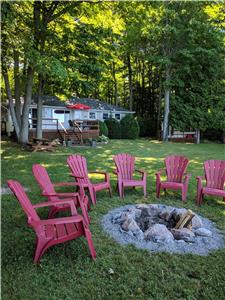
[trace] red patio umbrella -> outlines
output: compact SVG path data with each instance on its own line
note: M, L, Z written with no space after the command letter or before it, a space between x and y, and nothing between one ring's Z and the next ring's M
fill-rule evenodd
M70 109L83 110L87 110L91 109L91 107L81 103L77 103L75 104L67 105L66 107Z

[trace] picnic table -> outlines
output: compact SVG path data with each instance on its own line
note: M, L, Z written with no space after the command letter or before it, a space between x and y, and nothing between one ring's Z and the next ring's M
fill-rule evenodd
M53 146L55 146L55 141L50 141L49 139L41 138L33 138L34 145L33 143L32 147L32 151L34 152L41 151L54 151Z

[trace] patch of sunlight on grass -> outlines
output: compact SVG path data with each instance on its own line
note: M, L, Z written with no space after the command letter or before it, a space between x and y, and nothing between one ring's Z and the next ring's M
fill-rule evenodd
M163 144L163 142L158 140L149 140L150 143L157 144Z

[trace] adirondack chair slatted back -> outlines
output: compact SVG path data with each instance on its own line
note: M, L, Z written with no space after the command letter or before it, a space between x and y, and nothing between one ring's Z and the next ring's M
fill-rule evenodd
M81 184L86 184L89 182L88 175L87 164L86 159L84 156L78 155L71 155L67 158L67 162L72 172L72 174L83 177L85 178L78 178L80 177L75 178L78 183Z
M34 164L32 167L33 174L37 181L39 185L43 192L44 192L47 194L54 193L55 191L51 181L48 174L46 170L42 165L38 164ZM57 199L59 198L52 196L48 198L53 201L55 200L59 200Z
M113 157L118 173L119 171L120 175L123 179L127 179L131 180L133 177L135 162L135 157L129 154L125 153L122 153L117 155Z
M206 185L208 188L223 189L224 189L225 177L225 161L221 160L209 160L204 162L204 168L206 180Z
M167 180L171 182L182 182L182 179L183 175L187 168L189 162L187 158L183 156L175 156L171 155L173 156L167 156L165 160L167 179Z
M19 182L14 180L8 180L7 183L9 187L16 197L20 203L22 207L28 218L28 222L31 223L33 222L31 221L39 221L40 219L32 205L25 192L23 188Z

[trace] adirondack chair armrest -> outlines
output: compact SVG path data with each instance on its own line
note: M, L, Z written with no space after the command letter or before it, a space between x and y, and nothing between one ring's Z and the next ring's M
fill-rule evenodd
M68 199L64 199L64 200L43 202L38 204L33 205L33 208L37 209L40 208L44 207L53 206L58 204L60 205L65 204L69 204L71 208L71 211L72 215L76 215L77 213L77 211L73 200Z
M203 176L196 176L196 180L199 181L205 180L205 177Z
M76 214L76 215L70 217L66 217L54 219L41 220L37 221L33 221L32 224L33 225L41 226L46 225L51 225L55 224L55 225L59 224L72 223L84 222L83 217L80 215Z
M85 179L85 177L83 176L78 175L74 174L70 174L70 176L81 179Z
M61 182L59 183L54 183L53 185L54 187L69 186L76 186L79 184L75 182Z
M101 171L91 171L87 173L94 174L100 174L105 176L105 181L109 181L109 174L107 172Z
M142 180L147 176L147 172L141 169L135 169L135 171L140 173L141 175L142 173Z
M74 192L73 194L73 192L69 193L65 192L67 193L57 193L57 196L62 197L66 197L64 198L68 197L72 198L71 197L77 198L75 197L79 197L79 194Z
M184 175L184 182L188 182L191 177L191 174L189 173L187 174L186 172Z

